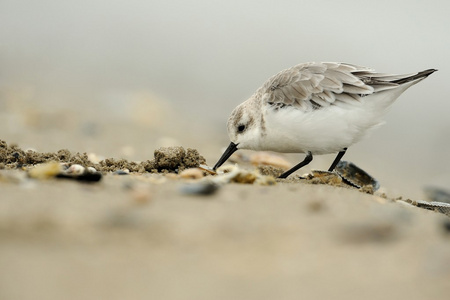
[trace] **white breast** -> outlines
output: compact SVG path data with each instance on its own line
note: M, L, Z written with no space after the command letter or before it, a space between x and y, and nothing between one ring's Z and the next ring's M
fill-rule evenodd
M381 118L385 111L386 105L381 106L373 106L373 95L365 97L360 104L347 107L331 106L307 112L291 107L286 107L275 110L268 106L264 111L266 132L262 134L260 144L260 150L266 150L289 153L302 153L310 151L314 154L324 154L337 152L359 141L372 128L382 123ZM367 104L368 101L372 103Z

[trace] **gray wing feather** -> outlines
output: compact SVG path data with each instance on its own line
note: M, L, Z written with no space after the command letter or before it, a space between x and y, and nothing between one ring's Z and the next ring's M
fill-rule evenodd
M291 105L303 109L317 108L343 104L345 105L358 103L363 96L397 87L399 85L391 82L412 75L397 75L378 73L369 68L345 63L304 63L282 71L269 79L255 94L265 103Z

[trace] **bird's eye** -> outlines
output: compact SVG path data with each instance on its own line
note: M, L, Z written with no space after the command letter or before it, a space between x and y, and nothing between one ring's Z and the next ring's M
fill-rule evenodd
M241 133L245 130L246 126L244 125L239 125L237 129L238 133Z

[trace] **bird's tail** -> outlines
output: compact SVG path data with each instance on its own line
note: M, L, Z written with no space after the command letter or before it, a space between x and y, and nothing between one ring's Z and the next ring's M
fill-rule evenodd
M399 85L417 80L418 79L423 79L427 77L438 70L434 69L428 69L423 71L416 73L418 74L411 75L406 77L391 81L391 83L399 84Z

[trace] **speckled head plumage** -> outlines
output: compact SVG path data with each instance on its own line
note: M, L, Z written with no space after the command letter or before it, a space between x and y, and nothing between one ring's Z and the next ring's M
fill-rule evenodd
M264 115L262 112L262 107L260 101L257 97L253 96L251 98L237 106L232 112L228 120L227 127L229 137L232 142L238 145L238 149L258 149L259 145L259 141L258 137L265 134L265 124Z

